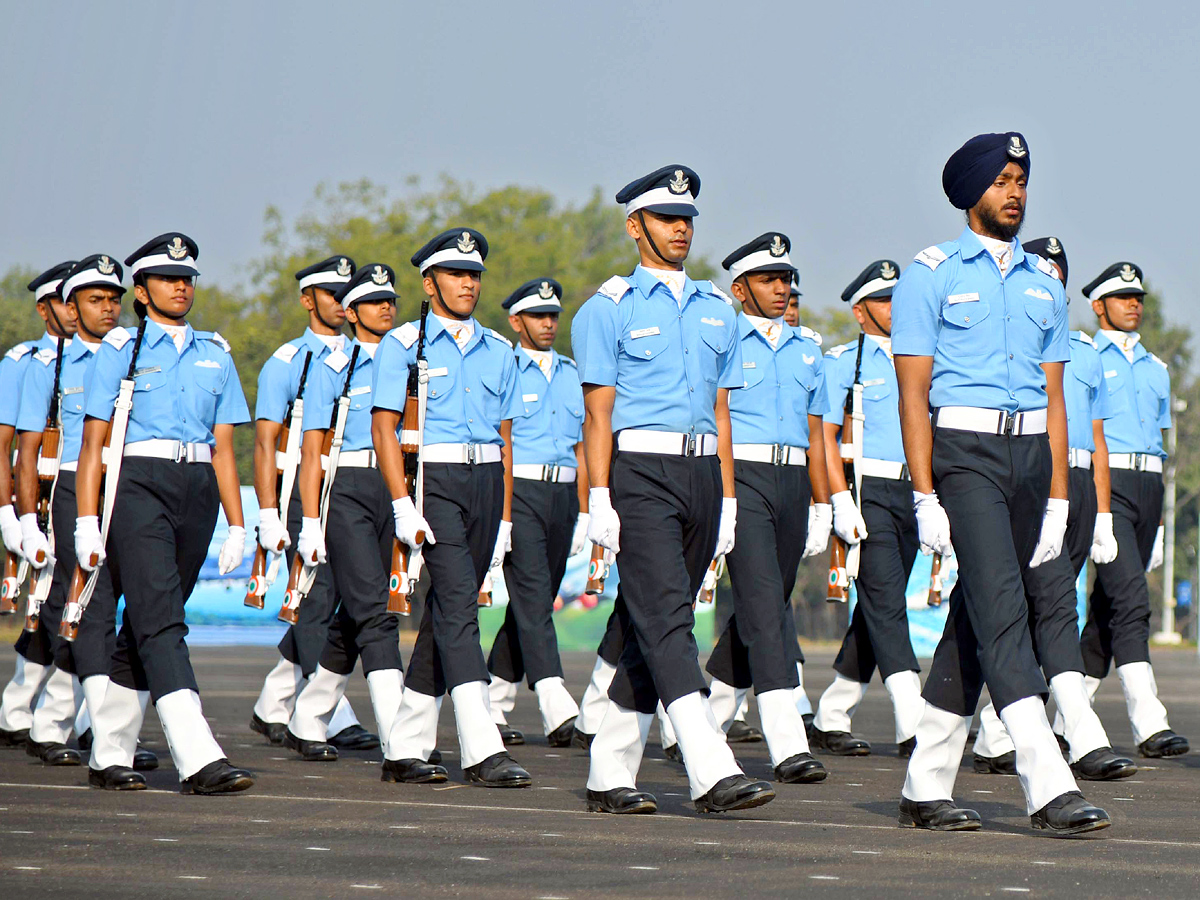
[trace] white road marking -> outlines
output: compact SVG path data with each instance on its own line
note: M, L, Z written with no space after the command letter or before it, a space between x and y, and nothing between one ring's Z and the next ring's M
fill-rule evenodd
M1031 864L1035 865L1052 866L1058 865L1057 863L1052 861L1031 861Z
M7 833L14 834L22 834L29 835L34 834L34 831L12 830Z
M458 858L462 860L475 861L490 861L490 858L481 857L477 856L462 856Z
M1112 800L1117 801L1132 801L1136 798L1118 797L1113 797Z
M548 837L563 837L563 835L558 833L543 833L539 836Z
M703 841L697 840L693 843L697 845L708 846L719 846L721 842L713 841Z
M35 866L15 866L13 867L15 870L28 871L40 871L43 867Z
M155 838L153 842L179 842L178 839L162 838Z
M185 880L207 880L208 876L186 875L177 876L178 879Z
M628 866L627 868L631 870L648 871L656 871L660 868L656 866Z
M328 851L331 849L327 847L310 846L305 848L306 850L313 851Z
M392 829L401 830L415 830L419 828L419 826L413 825L393 825L388 827Z
M561 754L553 753L546 753L544 758L561 758L562 756Z
M820 880L833 881L840 880L840 876L816 875L809 875L808 878L812 880Z
M263 824L269 824L272 820L252 819L250 823Z
M866 855L881 855L881 851L865 850L853 850L851 854Z
M1001 888L1001 892L1025 893L1029 893L1031 889L1023 887L1005 887Z
M134 813L116 813L117 816L122 817L135 817L138 815Z
M382 886L378 884L361 884L355 883L350 885L351 888L362 889L382 889Z
M993 794L993 791L987 790L973 790L973 793L980 794L984 794L988 795Z

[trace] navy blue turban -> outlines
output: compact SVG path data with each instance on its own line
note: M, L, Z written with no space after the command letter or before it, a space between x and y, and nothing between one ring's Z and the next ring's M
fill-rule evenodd
M1010 161L1022 167L1027 179L1030 171L1030 153L1022 134L1015 132L1003 133L978 135L970 139L951 156L943 169L942 180L944 192L954 207L964 210L973 208L991 184Z

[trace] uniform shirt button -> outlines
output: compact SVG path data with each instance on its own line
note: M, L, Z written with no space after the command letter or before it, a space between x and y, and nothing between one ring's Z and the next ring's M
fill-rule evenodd
M1042 321L1042 324L1047 324L1047 319L1044 318Z
M689 391L692 392L694 392L694 387L689 387Z
M645 353L646 356L650 356L651 355L651 351L650 350L646 350Z
M469 418L468 421L469 424L473 424L473 418Z
M971 317L967 316L963 318L965 322L969 322Z
M1014 355L1012 354L1010 354L1009 357L1010 361L1012 359L1014 359Z
M465 387L465 392L469 393L470 392L470 388L469 387Z
M690 350L687 348L685 348L685 355L690 353Z

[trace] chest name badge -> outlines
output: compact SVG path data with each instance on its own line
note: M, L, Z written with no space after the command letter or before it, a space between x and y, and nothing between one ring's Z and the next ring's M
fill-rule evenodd
M878 378L876 379L867 380L862 382L863 387L871 387L881 385L885 383L886 379L884 378Z
M751 361L749 362L743 362L743 369L752 369L756 368L756 362Z
M535 393L530 394L522 394L522 402L535 402L539 399L539 395Z
M658 335L661 333L659 328L656 326L651 326L651 327L633 330L630 333L630 338L635 339L648 336Z
M1116 377L1118 373L1116 370L1106 370L1104 373L1104 377L1107 379Z
M436 377L448 375L448 367L429 368L427 372L429 377Z
M148 374L161 373L161 366L151 366L138 369L134 373L135 378Z
M356 388L353 388L347 392L347 396L357 396L370 393L371 389L371 385L368 385Z
M65 388L61 391L64 396L78 393L82 393L85 389L84 386L73 387Z
M965 293L950 295L947 298L947 303L951 305L966 302L979 301L979 295L976 291L970 293Z

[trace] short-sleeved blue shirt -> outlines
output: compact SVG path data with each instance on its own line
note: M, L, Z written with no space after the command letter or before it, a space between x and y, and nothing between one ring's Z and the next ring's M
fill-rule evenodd
M1085 332L1072 332L1070 345L1071 357L1064 374L1064 393L1068 424L1068 444L1070 448L1095 451L1093 420L1108 420L1117 410L1117 405L1111 402L1104 381L1101 359L1093 341Z
M217 424L244 424L251 419L238 374L225 340L214 332L197 332L187 325L182 354L166 331L152 320L147 323L134 371L135 388L126 439L129 443L152 439L168 439L216 446L212 430ZM134 331L118 326L107 334L101 344L85 394L85 415L96 419L111 420L120 382L127 375L136 338Z
M297 395L305 362L310 357L308 378L312 380L318 366L331 352L327 344L309 328L302 336L280 346L264 364L259 376L255 413L255 419L263 419L282 424L288 408Z
M714 407L718 388L740 388L744 381L735 312L730 301L709 282L685 279L681 305L659 279L639 265L630 276L610 278L578 311L572 323L572 345L582 383L617 387L611 421L614 432L629 428L700 434L716 434Z
M520 401L524 411L512 419L513 463L549 466L576 466L575 446L582 440L582 425L584 413L582 390L575 362L552 351L551 366L552 377L548 380L535 360L521 349L517 349L515 356L519 379Z
M306 387L302 427L304 431L329 429L333 424L333 417L337 401L345 389L347 375L350 374L350 386L347 394L349 402L342 451L352 451L372 448L371 422L372 396L375 361L362 348L358 354L353 372L349 373L349 364L355 345L360 343L356 340L343 351L330 352L320 364L311 367ZM377 357L379 345L375 345Z
M933 356L930 404L935 408L947 406L970 406L1014 412L1045 408L1047 404L1043 363L1067 362L1070 356L1065 293L1050 264L1025 251L1015 241L1008 276L1002 277L995 261L969 227L955 240L922 250L899 278L892 297L892 345L895 355Z
M1104 380L1115 411L1113 416L1105 420L1105 438L1110 453L1147 453L1166 458L1161 431L1170 427L1170 374L1165 363L1139 343L1135 345L1132 363L1127 360L1124 353L1103 331L1096 333L1094 341L1102 363Z
M906 461L902 441L898 408L899 390L892 357L876 340L864 335L860 379L863 386L863 457L902 463ZM824 420L840 427L844 425L847 394L853 384L858 347L857 340L832 348L825 358L826 386L830 396L830 408ZM851 436L843 432L840 442L849 444Z
M75 337L65 349L59 380L62 453L61 463L77 461L81 445L84 415L84 391L95 363L95 352L87 343ZM21 390L22 398L16 426L18 431L43 432L46 426L53 392L56 354L53 349L42 348L33 355L33 364L26 367Z
M56 345L56 340L47 333L37 340L18 343L8 350L0 360L0 425L16 426L18 418L21 398L21 387L26 368L37 350L48 348L53 349Z
M805 448L809 446L809 415L823 416L828 408L826 382L818 336L807 329L799 329L783 324L777 347L773 348L743 312L736 319L741 348L741 368L743 381L741 389L730 392L730 408L733 443L781 444Z
M436 315L427 317L425 352L429 378L423 443L471 443L504 445L499 430L502 421L514 419L523 413L512 343L493 330L485 328L472 318L474 331L462 352ZM375 360L374 407L402 413L406 395L409 367L415 365L420 322L409 322L390 331L383 340Z

